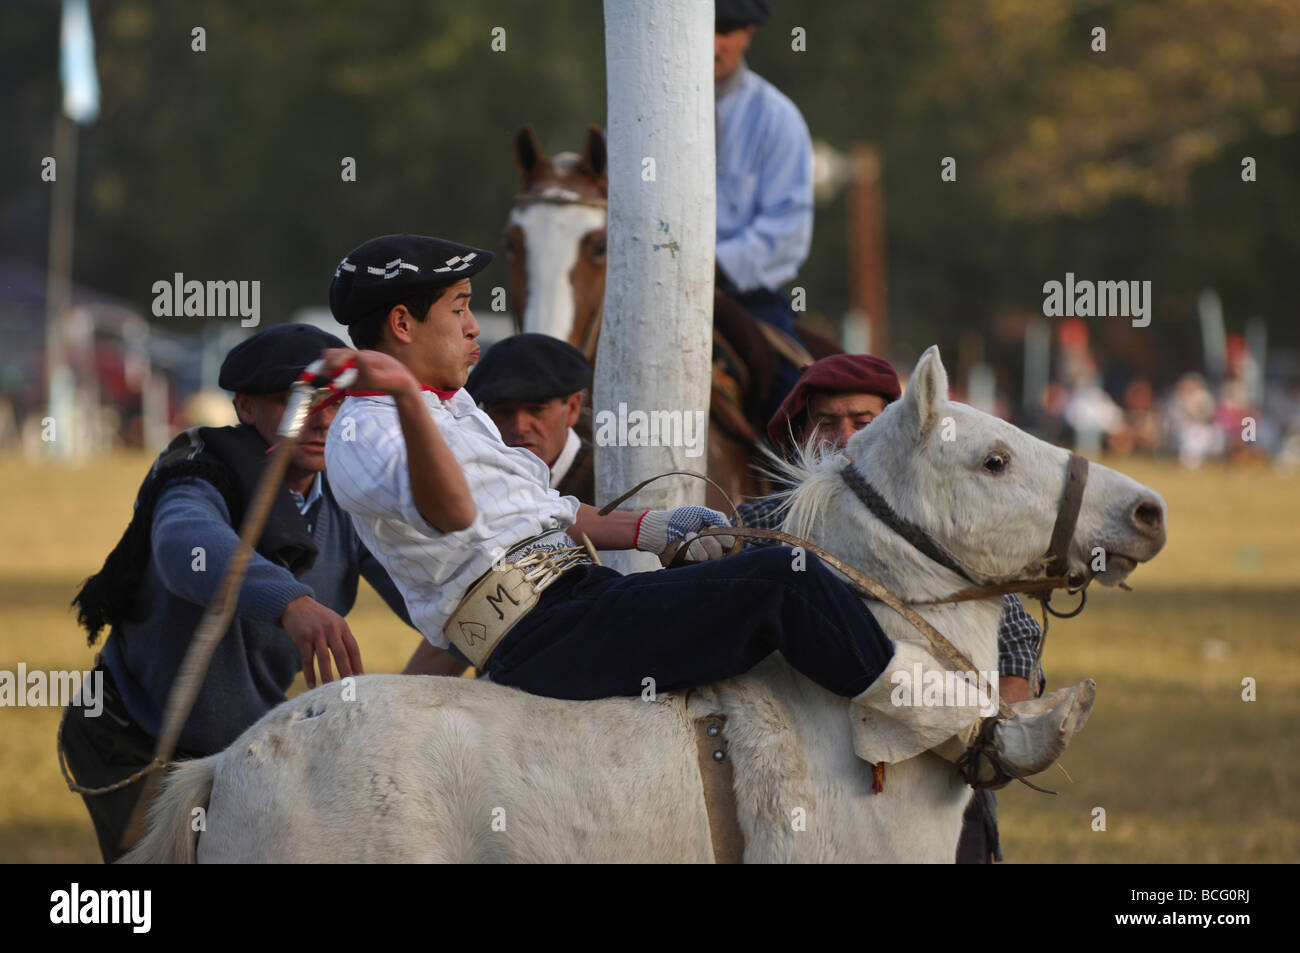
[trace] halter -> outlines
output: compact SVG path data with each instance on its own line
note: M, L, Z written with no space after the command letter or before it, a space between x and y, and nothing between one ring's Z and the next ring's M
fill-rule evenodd
M882 523L932 561L948 569L972 584L973 587L932 603L958 602L1015 592L1026 592L1042 600L1045 610L1060 618L1069 618L1079 614L1086 603L1086 587L1089 581L1081 576L1067 576L1069 548L1074 536L1088 475L1088 460L1072 451L1068 458L1066 483L1046 554L1019 572L1026 577L1045 562L1046 578L1026 578L1005 582L981 585L957 558L921 527L898 514L875 488L851 465L840 469L841 478L855 495ZM1050 606L1052 590L1062 587L1081 594L1079 606L1067 613L1058 612Z
M574 190L558 186L553 186L538 192L528 192L518 193L514 196L512 207L517 208L540 204L563 206L572 205L604 209L608 208L608 197L582 197ZM589 364L594 366L597 343L601 326L603 322L603 300L584 327L578 340L571 340L575 334L571 333L569 342L583 352ZM579 328L575 325L573 332L577 332Z
M541 193L517 193L513 199L513 207L541 204L564 205L575 205L600 208L608 208L608 199L600 197L590 198L580 197L576 191L556 187L546 190Z

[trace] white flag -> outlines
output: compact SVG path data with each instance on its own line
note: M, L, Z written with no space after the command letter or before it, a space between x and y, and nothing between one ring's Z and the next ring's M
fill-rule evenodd
M86 0L63 0L60 48L60 73L63 89L63 108L68 117L83 126L91 123L98 117L100 92L94 58L94 43L91 23Z

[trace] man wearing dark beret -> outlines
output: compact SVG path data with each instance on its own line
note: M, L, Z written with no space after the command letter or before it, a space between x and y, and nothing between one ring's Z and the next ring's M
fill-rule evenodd
M103 680L103 717L89 717L86 707L68 706L61 730L61 745L78 785L92 789L120 782L150 762L170 690L195 629L222 578L247 507L258 484L294 379L327 348L344 346L340 339L307 324L282 324L263 329L231 350L220 370L219 385L232 392L241 424L232 428L194 428L179 435L157 459L139 491L131 523L99 573L88 579L73 602L93 645L102 627L110 630L95 671ZM331 406L312 416L304 429L240 590L236 617L217 649L178 744L177 757L200 757L220 751L280 701L300 670L313 686L318 663L322 680L332 680L331 654L342 677L363 672L359 649L343 617L355 603L359 576L364 575L396 613L410 624L402 598L384 569L362 545L347 514L338 505L323 472L325 435L337 409ZM120 842L143 786L140 780L110 793L84 795L106 863L121 855Z
M768 424L767 433L773 445L787 454L813 436L820 446L835 448L844 446L852 435L869 423L902 394L897 373L887 361L870 355L839 354L823 358L807 367Z
M659 692L685 689L742 674L775 651L804 676L848 700L851 714L871 705L906 666L914 645L899 653L863 601L814 556L793 575L790 549L748 550L724 558L728 535L699 536L704 527L727 526L725 515L703 507L602 513L550 487L547 465L531 451L505 445L496 426L464 389L477 358L479 328L469 307L472 277L491 254L442 239L387 235L359 246L339 263L329 295L334 316L374 349L328 351L329 367L356 366L357 382L331 427L325 449L334 489L363 541L388 568L406 601L412 620L432 646L455 646L494 682L553 698L584 699L641 695L651 675ZM1074 705L1073 696L1049 713L1017 712L1007 722L984 723L974 706L945 708L941 731L934 731L936 710L894 705L889 715L922 751L941 738L949 758L984 730L1011 769L1027 775L1045 769L1059 751L1060 724ZM651 552L665 560L680 550L689 564L657 572L622 574L595 561L591 548ZM849 717L855 754L873 762L863 716ZM944 664L926 655L936 673Z
M841 354L824 358L807 367L766 428L770 442L782 455L791 456L800 451L834 452L843 448L853 434L869 424L903 394L897 374L889 362L875 356ZM1042 670L1035 672L1041 629L1014 594L1004 595L998 635L999 655L999 694L1009 702L1021 701L1037 695L1029 686L1033 677L1042 691ZM965 816L957 859L958 863L988 863L991 857L1001 860L997 829L996 798L992 790L976 790ZM738 512L746 527L779 530L784 519L783 498L778 495L739 505Z
M572 496L585 503L594 504L594 460L591 441L580 436L574 428L582 414L583 396L592 381L592 370L582 352L565 341L543 334L525 333L506 338L489 349L469 376L466 388L497 426L506 445L530 450L545 462L550 470L550 485L563 496Z

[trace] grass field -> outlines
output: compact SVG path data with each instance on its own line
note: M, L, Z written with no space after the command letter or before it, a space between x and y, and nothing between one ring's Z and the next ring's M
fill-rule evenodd
M1000 795L1004 848L1009 862L1300 862L1300 624L1300 474L1214 469L1192 472L1132 459L1112 464L1163 493L1169 505L1169 544L1158 560L1133 574L1133 592L1093 589L1084 615L1052 624L1046 662L1051 687L1093 676L1100 686L1093 718L1064 758L1064 767L1038 779L1061 792L1055 799L1014 785ZM87 668L93 657L66 606L80 580L97 569L128 520L134 492L149 460L123 455L89 467L32 466L16 460L0 461L0 523L7 543L0 551L0 670ZM1 708L0 718L0 862L98 862L93 831L80 798L66 790L54 754L57 709ZM397 622L365 585L359 605L350 618L369 672L399 671L417 642L413 632ZM1257 701L1242 701L1242 679L1256 679ZM1095 808L1105 809L1105 831L1093 830Z

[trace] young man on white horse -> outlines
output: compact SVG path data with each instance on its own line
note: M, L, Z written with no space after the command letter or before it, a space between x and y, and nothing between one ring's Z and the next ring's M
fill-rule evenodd
M818 559L797 560L784 548L750 551L720 560L727 537L691 537L705 527L727 524L724 515L701 507L600 516L595 509L551 489L545 464L528 450L506 447L492 422L462 389L478 353L479 328L469 308L470 278L490 262L492 253L439 239L399 234L373 239L347 254L333 275L330 307L360 350L327 350L333 367L354 360L360 377L331 427L325 452L336 496L354 518L358 534L394 577L417 627L434 646L454 644L495 681L541 695L573 699L639 695L649 677L660 692L689 688L741 674L776 650L799 672L835 694L854 699L849 711L885 713L897 728L881 758L880 737L858 732L866 717L853 716L855 750L875 761L908 758L930 747L955 760L986 726L979 705L899 708L889 701L895 669L911 677L913 663L938 672L943 666L915 643L892 643L860 599ZM1046 711L1041 703L994 725L984 736L1004 763L1021 775L1040 772L1056 759L1091 707L1092 694L1082 683ZM625 576L597 564L577 542L585 537L602 549L633 549L665 555L685 543L694 566Z

